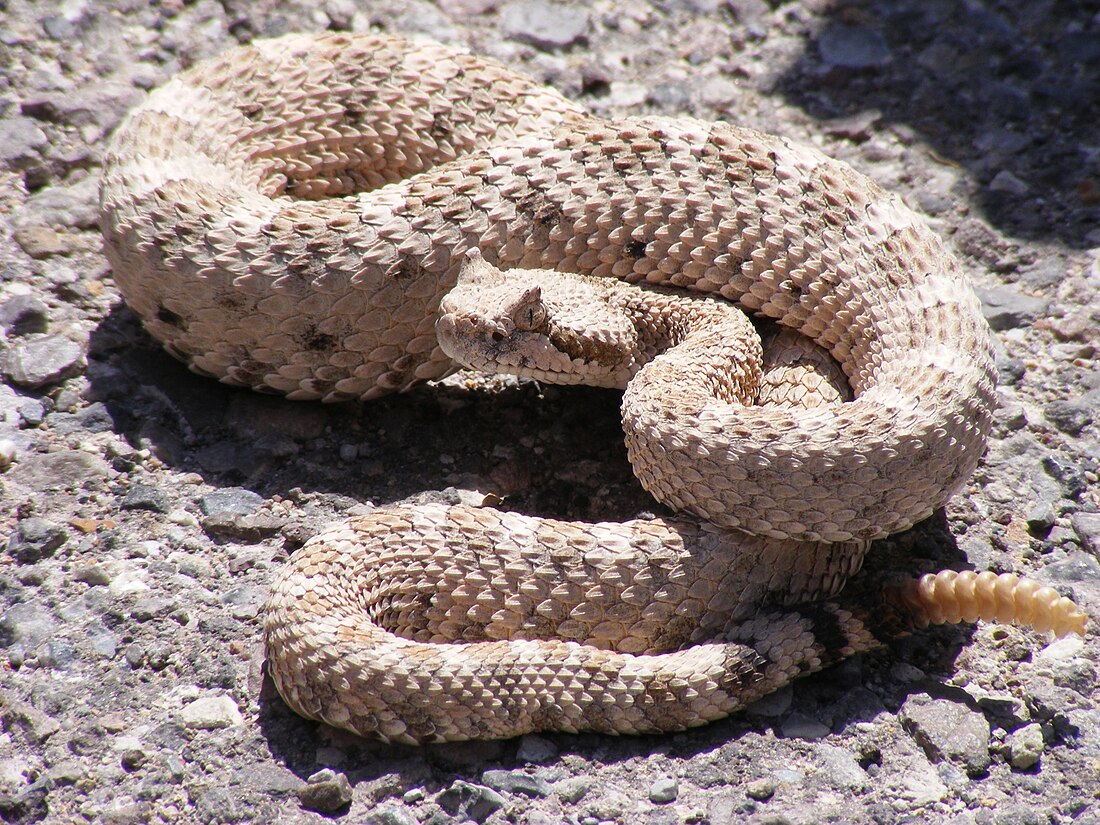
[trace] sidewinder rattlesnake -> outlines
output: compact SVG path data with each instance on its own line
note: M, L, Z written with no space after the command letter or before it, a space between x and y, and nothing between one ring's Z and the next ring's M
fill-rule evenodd
M436 339L439 308L473 249L501 270L553 269L674 292L717 297L814 340L841 366L854 400L810 407L741 404L723 381L674 412L650 408L626 421L631 458L645 487L685 517L610 524L567 523L484 509L405 506L384 508L323 533L300 549L273 587L264 626L269 671L286 702L302 715L392 741L502 737L540 729L626 733L682 729L721 717L796 677L933 620L1016 619L1061 633L1083 630L1084 616L1054 591L1014 577L949 573L892 588L877 605L850 605L831 599L860 564L868 541L907 528L945 503L977 466L990 428L994 374L990 334L963 272L920 218L868 179L810 147L725 123L660 118L601 121L552 91L493 62L440 45L388 36L324 34L256 41L191 68L148 97L117 131L105 163L100 220L116 282L151 334L198 373L294 399L365 400L446 374L457 367ZM652 352L624 401L675 380ZM599 348L571 352L582 373L599 360Z

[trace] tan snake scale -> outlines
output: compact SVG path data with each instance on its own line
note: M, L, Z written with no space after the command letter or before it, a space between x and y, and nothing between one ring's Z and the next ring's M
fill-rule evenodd
M1083 628L1084 617L1049 588L989 574L931 579L889 591L873 606L827 601L859 567L868 541L907 528L945 503L976 467L990 429L994 370L989 332L967 279L921 219L866 177L806 146L725 123L657 118L604 121L510 69L441 45L384 36L328 34L261 40L197 65L149 96L116 133L104 169L101 222L115 281L150 333L199 373L295 399L369 399L454 370L435 333L440 307L472 248L501 270L544 268L719 297L814 340L840 364L855 399L811 408L745 404L668 392L669 372L642 368L623 402L631 459L645 488L685 517L607 524L563 523L482 508L385 507L310 540L274 584L265 619L268 670L287 703L303 715L393 741L510 736L532 730L643 732L681 729L719 718L791 680L928 621L1013 617L1060 633ZM669 408L631 407L647 394L668 397Z

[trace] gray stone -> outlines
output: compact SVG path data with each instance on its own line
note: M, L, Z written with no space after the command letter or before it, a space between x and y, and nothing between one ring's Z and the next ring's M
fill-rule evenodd
M208 535L252 543L259 542L280 532L284 524L283 520L270 514L238 515L227 513L219 513L202 519L202 527Z
M872 68L883 65L891 60L891 52L883 36L878 32L865 26L851 25L834 25L823 32L817 44L823 61L829 65L843 68L858 69Z
M12 794L0 793L0 820L10 823L30 823L44 821L50 812L47 802L47 794L49 789L46 778L44 777Z
M1056 516L1052 503L1048 501L1041 500L1034 503L1027 511L1025 518L1028 528L1033 534L1046 535L1055 524Z
M680 82L657 83L647 91L646 99L651 105L669 112L680 112L686 110L690 103L690 95L684 84Z
M24 425L28 427L33 428L40 426L46 418L46 409L42 402L35 399L28 399L19 405L19 415Z
M47 775L50 781L59 786L72 786L87 776L87 770L80 760L74 759L65 759L51 767Z
M88 485L99 480L110 473L110 466L98 456L82 450L63 450L58 452L50 452L24 456L17 465L10 471L10 475L21 484L43 492L49 489L71 489L75 487Z
M200 507L204 515L210 516L221 515L247 515L255 513L263 504L264 498L256 493L246 489L233 487L217 490L203 496L200 502Z
M826 775L833 786L843 789L858 790L868 787L869 778L852 753L845 749L824 743L820 743L815 746L815 752Z
M1031 723L1017 730L1008 736L1006 741L1008 761L1014 769L1024 771L1032 769L1039 764L1045 745L1041 724Z
M27 650L32 650L55 635L57 628L56 623L48 610L41 606L30 602L18 602L8 607L0 616L0 646L8 647L18 644Z
M971 710L965 704L945 699L933 699L926 694L916 694L906 701L900 711L903 724L931 761L938 762L946 759L962 764L971 776L985 775L991 760L989 752L991 733L989 722L982 713Z
M161 595L144 595L136 601L130 610L130 615L137 623L142 623L168 615L178 608L178 604L175 599Z
M89 631L87 637L93 651L102 658L109 659L113 659L117 653L119 641L118 637L105 628L97 628Z
M1066 400L1057 400L1046 404L1043 411L1045 418L1059 430L1070 435L1077 435L1093 421L1093 413L1089 407L1079 402Z
M679 789L677 780L672 777L661 777L653 782L649 790L649 800L657 804L664 804L672 802L677 798Z
M352 789L346 775L326 768L313 774L308 778L307 783L299 792L299 799L302 807L321 813L332 813L340 810L350 804L353 796Z
M167 513L171 508L172 503L168 494L150 485L142 484L134 484L120 502L120 508L124 510L146 510L159 513Z
M1043 568L1043 576L1056 582L1074 583L1079 582L1100 581L1100 561L1094 556L1084 550L1080 550L1069 554L1063 561L1052 563Z
M506 804L506 800L497 792L489 788L460 780L456 780L451 786L437 796L436 801L444 811L456 817L482 822Z
M52 639L43 646L39 647L37 651L37 662L39 666L61 671L68 670L78 658L78 654L72 644L64 639Z
M44 743L61 729L61 724L55 719L41 710L29 704L17 702L7 706L0 704L0 720L4 725L4 729L10 732L17 731L26 739L34 743Z
M1076 513L1071 518L1071 525L1081 544L1084 549L1095 556L1100 556L1100 513Z
M74 184L67 186L52 186L36 193L29 198L17 215L16 222L17 226L37 225L70 227L80 229L92 229L97 227L99 211L98 202L99 181L97 176L90 176Z
M201 822L208 823L227 823L239 821L242 817L236 795L224 787L214 786L197 789L192 793L192 799L196 814ZM132 818L126 821L136 822L148 821L147 818ZM108 821L116 821L115 817L111 817Z
M258 615L268 595L266 588L250 585L241 585L224 592L219 601L230 609L231 614L235 617L245 619L252 618Z
M392 803L385 803L369 813L362 821L366 825L418 825L419 820L412 812L405 808Z
M1043 468L1047 475L1058 481L1059 485L1064 497L1072 499L1088 488L1088 483L1079 464L1072 459L1056 453L1050 453L1042 456L1041 463Z
M15 385L29 389L37 389L58 383L83 371L86 366L87 343L76 341L64 335L47 335L18 341L11 345L0 359L0 370Z
M13 237L26 254L38 260L60 255L66 255L76 251L73 241L73 234L59 231L52 226L36 224L17 226L13 233Z
M581 800L595 784L594 778L587 776L574 776L554 783L553 790L561 800L570 804L575 804Z
M1027 195L1031 188L1026 183L1011 172L1007 170L1001 169L993 178L989 184L989 189L994 192L1020 197Z
M579 41L586 35L589 25L589 16L586 10L572 6L535 0L515 0L501 10L501 28L506 37L533 45L540 49L549 50L565 48Z
M132 772L141 768L148 760L149 755L147 751L140 747L131 747L122 751L120 755L120 764L125 771Z
M1045 300L1024 295L1009 287L978 287L976 290L981 300L983 314L992 329L996 331L1000 331L1027 326L1035 322L1047 312L1048 304Z
M47 136L40 128L36 120L29 117L16 116L0 119L0 162L16 168L22 168L29 162L37 158L41 149L48 145L49 140Z
M127 83L115 80L101 80L69 92L54 92L42 94L24 100L21 106L22 112L44 120L76 126L97 126L104 131L111 129L121 120L125 113L140 101L143 95L142 91Z
M0 304L0 326L8 336L23 336L46 333L48 327L48 308L43 302L33 295L16 295Z
M493 770L487 770L482 773L481 780L488 787L496 790L536 798L548 796L551 791L549 784L544 780L521 771Z
M256 763L242 770L239 775L242 781L250 787L255 788L266 794L276 794L281 796L300 791L304 785L303 781L292 771L284 766L273 763Z
M50 556L68 540L68 533L62 526L38 517L30 517L20 521L8 538L7 550L9 554L22 564L31 564Z

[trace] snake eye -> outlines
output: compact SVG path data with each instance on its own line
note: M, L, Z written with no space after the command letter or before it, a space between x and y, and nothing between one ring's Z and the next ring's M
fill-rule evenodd
M544 323L546 319L546 311L544 306L540 303L533 305L524 307L514 316L517 329L528 331L534 331L539 329Z

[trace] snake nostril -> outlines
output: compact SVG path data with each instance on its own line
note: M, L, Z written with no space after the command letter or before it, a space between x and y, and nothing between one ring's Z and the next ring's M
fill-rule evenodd
M505 338L505 334L499 331L494 331L491 333L491 337L494 342L498 343L502 342Z

